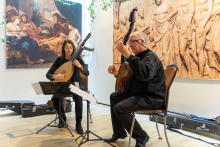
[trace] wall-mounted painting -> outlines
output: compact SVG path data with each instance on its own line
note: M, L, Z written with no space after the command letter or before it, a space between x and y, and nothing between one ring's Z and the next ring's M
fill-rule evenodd
M49 68L57 57L61 55L61 50L64 40L69 39L73 41L77 49L81 41L82 27L82 4L68 1L64 1L60 2L56 0L6 0L6 16L7 20L6 25L6 51L7 69L35 68Z
M129 22L128 20L130 12L134 7L138 7L138 12L136 14L136 19L134 31L142 31L146 34L148 39L147 46L149 49L156 53L161 60L165 68L172 63L178 64L179 69L176 77L182 78L205 79L220 79L220 12L220 0L127 0L123 0L116 3L113 12L114 22L113 38L114 42L113 49L113 58L114 64L118 69L120 65L120 55L116 48L118 42L122 41L129 27Z

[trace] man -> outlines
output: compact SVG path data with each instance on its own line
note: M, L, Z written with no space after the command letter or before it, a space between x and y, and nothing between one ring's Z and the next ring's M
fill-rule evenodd
M130 90L128 93L121 95L114 93L111 94L110 98L111 112L112 124L114 133L111 138L105 139L105 141L110 142L114 142L120 138L122 139L128 136L125 129L129 132L131 127L132 121L132 116L130 112L142 109L159 110L164 108L165 90L166 89L165 82L165 78L164 69L162 63L156 54L150 50L145 48L147 41L146 37L143 32L138 31L131 34L129 41L129 45L135 56L134 56L129 52L127 47L120 43L117 48L120 53L124 56L134 74L133 79ZM137 121L135 120L133 133L132 136L136 141L136 147L144 147L146 143L149 139L149 137L145 131L141 127ZM117 76L118 73L114 66L110 66L108 69L109 73Z
M37 42L43 39L47 39L43 36L43 33L48 34L49 34L48 30L43 30L40 28L35 26L35 25L32 21L28 21L28 16L26 14L22 14L21 17L21 21L20 25L21 27L24 32L24 33L28 34L30 38L36 40Z

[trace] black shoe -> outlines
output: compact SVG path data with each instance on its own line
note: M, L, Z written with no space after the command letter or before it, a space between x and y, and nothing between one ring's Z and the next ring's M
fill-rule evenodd
M58 128L61 128L65 126L64 124L60 119L58 126ZM65 122L66 124L66 117L63 118L63 119Z
M140 142L136 141L136 143L135 147L145 147L146 144L149 140L149 136L147 134L147 136L143 142Z
M119 139L123 139L127 137L127 133L125 136L121 136L113 134L111 138L108 138L104 139L104 141L109 142L114 142L118 140Z
M83 134L83 130L81 124L76 124L76 132L79 134Z

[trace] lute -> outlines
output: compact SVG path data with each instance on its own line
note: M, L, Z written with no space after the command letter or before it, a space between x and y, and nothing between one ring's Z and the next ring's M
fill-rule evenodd
M73 54L69 61L68 61L59 67L53 74L54 75L61 74L65 74L64 79L60 80L56 79L53 81L60 82L69 82L71 78L74 71L74 67L73 63L76 58L77 60L77 58L81 53L84 49L90 50L94 50L95 49L90 49L86 47L84 47L84 45L89 38L90 38L91 35L90 32L81 44L79 49L73 53Z
M124 57L122 54L121 59L121 65L118 72L115 88L115 92L118 94L124 94L128 92L130 88L133 75L133 73L130 67L128 62L126 62ZM130 12L129 23L130 21L130 26L128 31L123 41L123 43L125 46L133 30L134 25L135 21L135 13L137 10L137 8L135 8Z

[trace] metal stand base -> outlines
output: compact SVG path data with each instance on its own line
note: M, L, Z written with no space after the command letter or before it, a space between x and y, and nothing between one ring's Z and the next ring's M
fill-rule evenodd
M59 104L60 102L59 109L59 117L56 118L51 122L45 126L37 132L35 133L37 134L42 130L48 126L50 126L50 124L57 120L58 118L60 123L61 120L65 126L68 130L72 136L73 138L74 136L70 130L69 130L68 126L64 120L60 117L61 115L61 107L62 105L61 98L59 98ZM61 93L59 93L59 96L61 96ZM55 127L57 126L53 126L51 127Z
M104 142L104 139L95 134L89 130L89 112L90 108L89 110L90 106L90 103L87 99L87 131L82 134L82 135L75 139L76 140L78 140L81 136L82 138L82 139L78 147L79 147L83 144L89 141L98 141L103 140ZM89 139L89 133L90 133L97 137L98 138L100 139ZM115 147L115 146L108 142L105 142L114 147ZM84 138L85 140L83 143ZM86 137L87 135L87 139Z
M70 130L69 130L68 126L65 122L61 117L58 117L55 119L54 120L42 128L37 132L35 133L37 134L42 130L48 126L50 126L51 123L52 123L58 119L60 119L68 130L72 136L73 138L74 136ZM58 127L56 126L51 126L52 127Z

